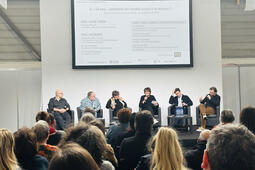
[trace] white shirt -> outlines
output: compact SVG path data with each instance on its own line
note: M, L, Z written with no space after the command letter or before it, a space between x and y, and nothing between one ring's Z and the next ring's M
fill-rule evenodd
M179 98L178 96L178 107L182 107L182 94Z

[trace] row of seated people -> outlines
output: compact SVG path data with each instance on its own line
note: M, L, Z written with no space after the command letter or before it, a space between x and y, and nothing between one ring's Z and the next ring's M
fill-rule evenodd
M210 170L241 170L239 169L251 170L255 170L255 108L248 107L243 109L240 115L240 124L233 124L234 118L233 113L228 110L224 110L221 115L221 123L211 130L203 130L198 138L198 142L194 148L184 152L179 142L177 134L174 129L166 127L162 127L156 132L152 132L153 119L152 114L146 110L131 114L130 109L121 109L117 114L120 121L118 125L113 125L106 133L103 123L95 118L94 114L84 114L78 125L67 128L65 132L61 132L61 138L54 145L47 144L50 137L60 132L55 129L55 121L53 116L46 112L39 112L36 117L37 123L31 128L22 128L12 134L8 129L0 129L0 170L68 170L72 169L79 170L112 170L116 169L123 170L181 170L192 169L196 170L201 169Z
M67 101L67 100L63 98L63 93L60 89L56 91L56 96L50 99L48 106L48 112L53 113L57 122L57 129L62 130L66 128L71 122L70 110L70 106ZM211 87L208 94L203 98L202 96L200 99L200 106L199 104L201 126L198 130L203 130L206 126L207 115L211 115L216 113L216 109L220 104L220 97L217 93L217 89L215 87ZM186 95L182 94L180 88L174 89L170 98L169 103L173 106L172 110L173 114L177 114L180 116L187 113L187 107L194 105L190 98ZM151 93L151 89L148 87L144 89L144 95L140 99L139 106L140 110L148 110L154 115L159 115L159 104L156 99ZM79 108L83 113L86 108L93 109L97 118L100 114L102 117L101 109L101 105L94 92L90 91L85 98L81 100L81 104ZM120 95L120 93L116 90L112 92L112 97L108 101L106 105L106 109L111 109L113 117L115 117L120 109L127 108L127 104Z

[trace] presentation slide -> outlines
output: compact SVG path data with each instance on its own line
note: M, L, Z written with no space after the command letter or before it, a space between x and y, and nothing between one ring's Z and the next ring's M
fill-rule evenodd
M191 15L190 9L191 5L191 0L120 0L72 0L72 20L73 68L94 68L107 67L111 68L116 67L141 67L184 66L193 66L192 59L192 46Z

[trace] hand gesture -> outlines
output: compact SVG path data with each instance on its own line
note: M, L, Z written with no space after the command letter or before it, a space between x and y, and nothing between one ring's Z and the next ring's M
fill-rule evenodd
M207 95L207 97L210 101L211 100L211 96L209 95Z
M203 99L203 97L200 97L199 101L200 99L200 103Z

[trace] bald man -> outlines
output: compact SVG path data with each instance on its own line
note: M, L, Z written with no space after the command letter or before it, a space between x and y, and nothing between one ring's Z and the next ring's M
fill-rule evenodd
M184 154L186 159L188 168L194 169L196 170L200 170L202 169L201 166L203 158L203 154L206 147L207 141L209 139L210 135L210 130L202 130L198 138L197 143L191 150L189 150Z
M59 130L63 130L68 127L68 126L71 122L71 117L68 111L70 111L70 106L66 100L66 99L63 98L63 93L61 90L57 90L56 93L55 97L51 98L48 104L48 109L50 113L53 113L56 121L56 129Z

